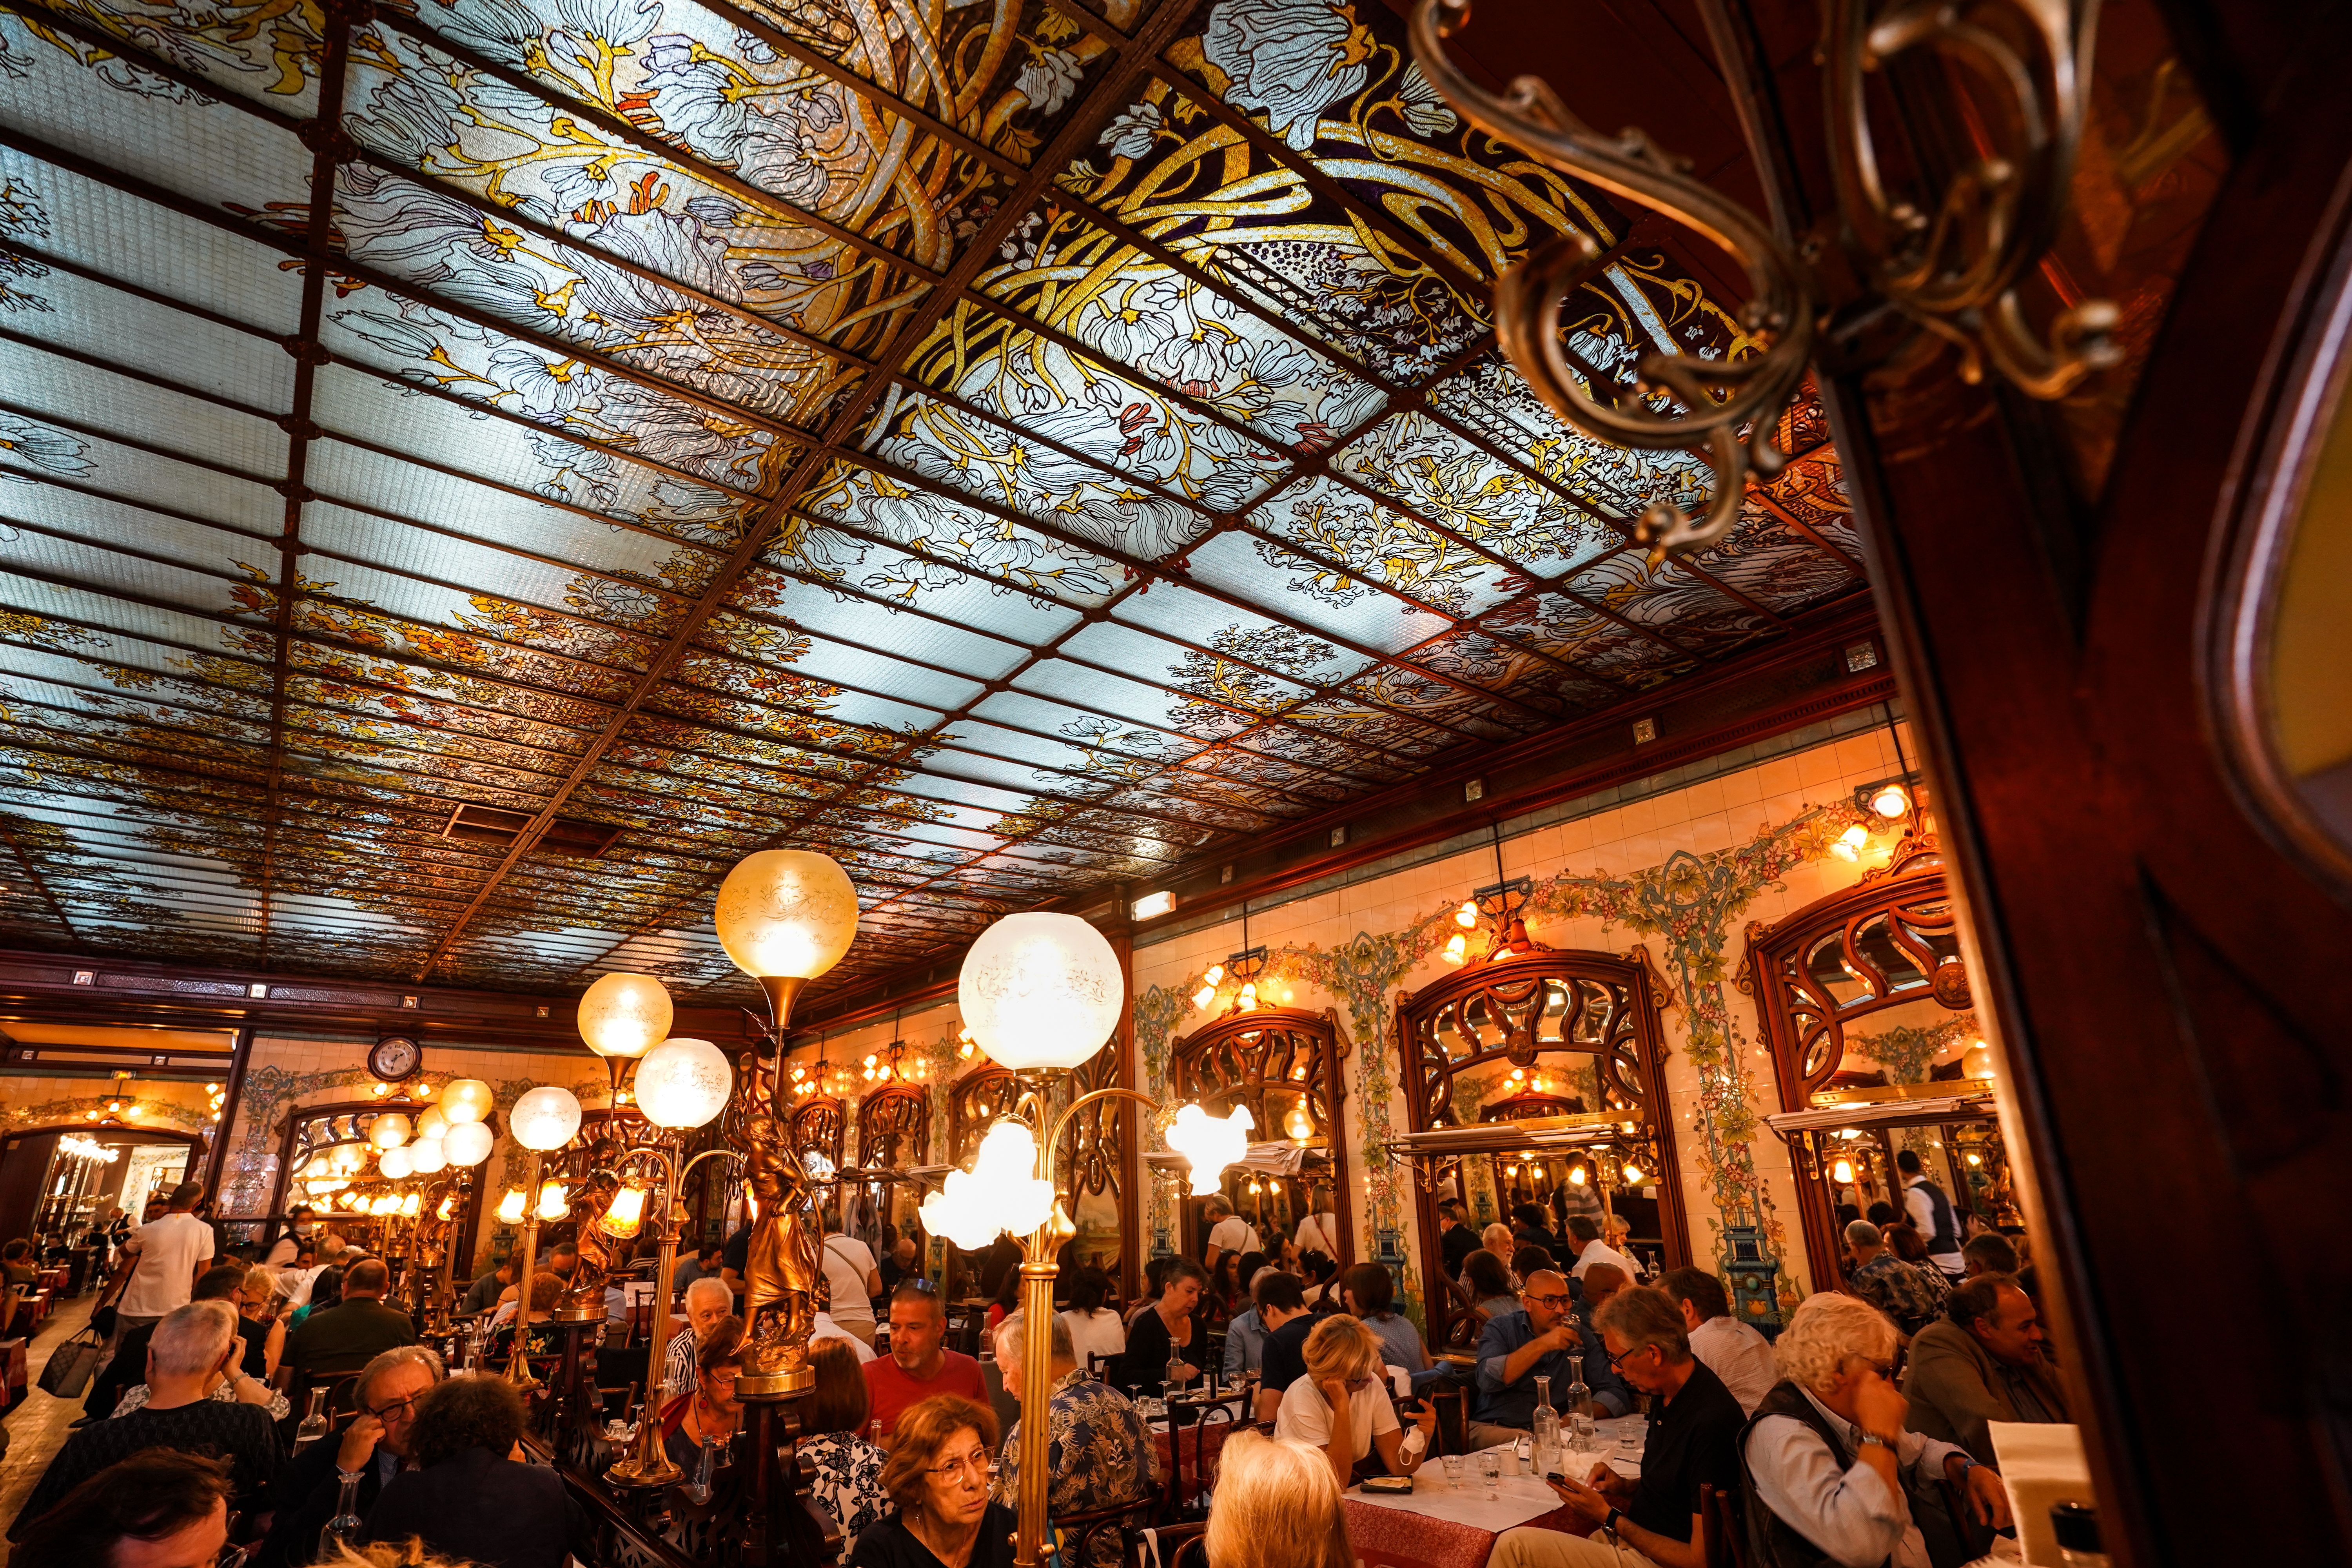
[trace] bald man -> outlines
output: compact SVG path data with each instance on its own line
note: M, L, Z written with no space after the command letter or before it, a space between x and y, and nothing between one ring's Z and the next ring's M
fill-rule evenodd
M1538 1270L1526 1279L1521 1310L1488 1321L1478 1347L1474 1402L1466 1434L1474 1449L1512 1441L1531 1432L1538 1376L1549 1377L1554 1408L1567 1411L1566 1391L1580 1373L1591 1395L1585 1408L1599 1418L1622 1415L1634 1406L1634 1394L1611 1365L1601 1339L1573 1316L1569 1280L1556 1270Z

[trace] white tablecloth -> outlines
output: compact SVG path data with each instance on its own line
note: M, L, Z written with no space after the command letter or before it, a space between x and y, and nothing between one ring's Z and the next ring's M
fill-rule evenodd
M1481 1473L1478 1454L1464 1456L1460 1483L1449 1483L1442 1458L1427 1458L1413 1478L1414 1489L1411 1493L1377 1492L1351 1487L1348 1500L1415 1513L1496 1533L1559 1509L1562 1500L1539 1476L1510 1473L1517 1468L1511 1445L1502 1445L1494 1450L1503 1456L1505 1472L1491 1487ZM1595 1464L1605 1463L1630 1479L1639 1476L1639 1458L1623 1455L1612 1445L1627 1432L1641 1433L1647 1425L1643 1417L1632 1416L1597 1423L1604 1452L1568 1454L1562 1473L1584 1479Z

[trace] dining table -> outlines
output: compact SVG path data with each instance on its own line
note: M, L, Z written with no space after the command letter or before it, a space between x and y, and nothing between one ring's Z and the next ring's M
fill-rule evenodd
M1491 1481L1484 1476L1478 1453L1462 1456L1459 1467L1447 1467L1442 1458L1426 1458L1414 1476L1411 1493L1367 1492L1360 1484L1349 1489L1343 1499L1349 1544L1360 1568L1484 1568L1501 1532L1523 1525L1581 1535L1591 1533L1591 1526L1568 1509L1539 1476L1518 1471L1510 1445L1486 1451L1499 1456L1501 1474ZM1632 1415L1597 1422L1595 1440L1589 1450L1570 1450L1563 1472L1586 1477L1595 1464L1604 1463L1630 1479L1639 1477L1640 1442L1646 1429L1645 1417Z

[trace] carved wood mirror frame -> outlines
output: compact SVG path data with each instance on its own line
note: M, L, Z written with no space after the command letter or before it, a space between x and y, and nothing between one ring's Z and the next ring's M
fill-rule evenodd
M278 1164L269 1205L272 1216L283 1215L289 1208L298 1171L313 1157L339 1146L357 1145L375 1153L367 1135L376 1117L397 1113L415 1119L424 1106L372 1100L291 1107L283 1114ZM481 1228L489 1166L487 1161L476 1167L447 1166L429 1178L409 1178L431 1207L438 1205L435 1194L459 1193L462 1199L438 1237L444 1258L469 1278ZM384 1224L373 1216L353 1214L307 1198L329 1226L348 1227L369 1240L382 1237ZM494 1109L486 1119L495 1132L503 1132L504 1113ZM264 1239L276 1236L274 1218Z
M1624 1140L1655 1161L1659 1230L1667 1268L1689 1262L1689 1246L1671 1112L1667 1110L1659 1013L1663 1002L1649 965L1637 957L1536 946L1531 951L1464 967L1400 998L1397 1017L1406 1125L1412 1132L1463 1123L1464 1114L1454 1100L1457 1078L1486 1064L1506 1064L1532 1072L1541 1062L1589 1058L1601 1106L1585 1107L1586 1114L1607 1110L1610 1122L1636 1124ZM1459 1162L1452 1162L1452 1192L1440 1192L1441 1170L1416 1172L1415 1202L1428 1338L1441 1345L1460 1307L1447 1283L1436 1208L1443 1196L1467 1196ZM1464 1039L1465 1025L1474 1047L1458 1052L1447 1048L1444 1037Z
M1339 1261L1343 1267L1357 1260L1349 1203L1343 1201L1348 1172L1338 1109L1342 1102L1341 1062L1347 1050L1335 1009L1259 1008L1228 1013L1174 1043L1170 1054L1169 1084L1173 1104L1198 1102L1212 1115L1223 1116L1236 1104L1248 1105L1255 1123L1253 1142L1290 1139L1286 1112L1276 1110L1272 1095L1293 1092L1310 1126L1306 1142L1327 1155L1328 1166L1296 1176L1274 1178L1288 1184L1289 1213L1304 1217L1312 1188L1328 1184L1337 1220ZM1179 1201L1179 1251L1198 1259L1206 1247L1199 1205L1186 1197ZM1228 1183L1228 1197L1244 1218L1253 1218L1252 1206ZM1261 1227L1261 1239L1278 1256L1279 1242L1291 1232L1275 1235Z
M1819 1110L1815 1095L1830 1086L1844 1059L1847 1032L1874 1016L1931 999L1958 1020L1973 1005L1969 975L1958 955L1958 910L1947 886L1940 850L1933 835L1907 836L1886 866L1769 925L1750 924L1741 984L1754 994L1784 1111ZM1835 1192L1815 1132L1787 1133L1812 1289L1843 1289ZM1885 1123L1884 1134L1925 1126L1939 1131L1945 1168L1928 1170L1960 1209L1970 1207L1971 1176L1958 1163L1963 1141L1953 1131L1990 1129L1998 1146L1998 1124L1986 1114L1937 1121L1916 1117ZM1879 1160L1891 1171L1895 1151L1892 1137L1881 1135L1852 1155L1856 1161ZM1824 978L1831 963L1844 979ZM1956 1093L1967 1087L1956 1077L1951 1079ZM1998 1147L1979 1158L1999 1159Z

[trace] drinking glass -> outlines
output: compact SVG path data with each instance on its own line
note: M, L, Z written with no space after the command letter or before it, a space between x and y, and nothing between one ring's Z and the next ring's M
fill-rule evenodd
M1465 1457L1458 1454L1447 1454L1441 1457L1449 1487L1459 1487L1465 1468Z
M1502 1466L1502 1452L1496 1448L1489 1448L1480 1452L1477 1457L1481 1476L1492 1486L1499 1480Z

